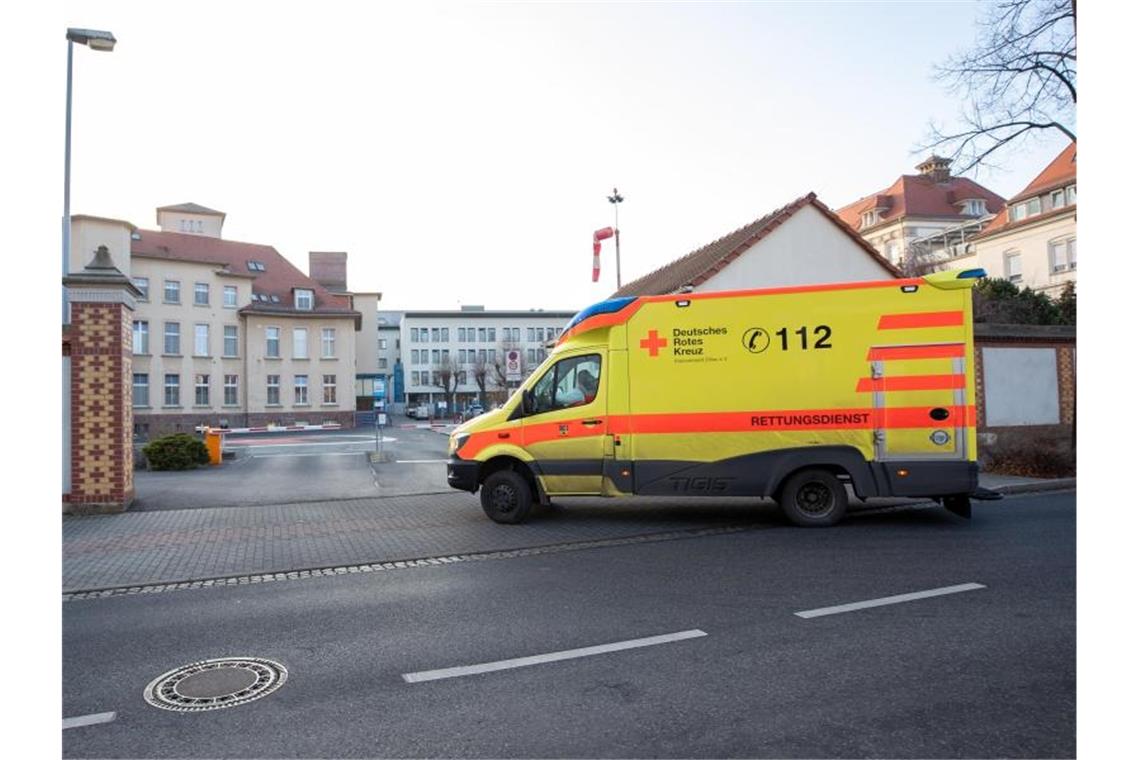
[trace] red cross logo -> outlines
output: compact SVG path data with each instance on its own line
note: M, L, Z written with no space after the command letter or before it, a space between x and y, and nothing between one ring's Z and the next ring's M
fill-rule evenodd
M651 357L658 356L659 349L667 346L667 340L658 336L657 330L651 330L646 338L640 341L640 347L648 350Z

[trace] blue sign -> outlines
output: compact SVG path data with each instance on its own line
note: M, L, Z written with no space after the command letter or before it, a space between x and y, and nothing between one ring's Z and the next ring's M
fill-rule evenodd
M373 394L374 399L384 399L386 395L385 393L386 387L384 378L374 378L374 385Z

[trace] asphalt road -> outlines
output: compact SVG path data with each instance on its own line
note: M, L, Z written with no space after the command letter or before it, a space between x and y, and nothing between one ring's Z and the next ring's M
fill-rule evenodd
M236 456L219 466L181 472L136 471L135 477L136 499L131 509L135 511L292 503L296 502L449 492L446 480L446 435L428 429L392 427L384 430L383 450L390 461L371 464L368 454L379 449L375 435L366 429L325 432L318 431L281 434L227 436L225 448Z
M1075 499L1072 493L1019 496L977 506L969 523L934 508L858 515L832 530L805 530L778 525L727 535L396 571L70 602L64 606L64 718L115 712L113 721L64 730L64 756L141 757L1072 757L1075 753ZM287 684L263 700L227 709L188 715L146 705L141 692L153 677L185 663L223 656L266 657L289 668ZM707 634L668 643L427 682L407 682L405 675L689 631ZM980 584L971 590L812 618L799 612L962 584Z

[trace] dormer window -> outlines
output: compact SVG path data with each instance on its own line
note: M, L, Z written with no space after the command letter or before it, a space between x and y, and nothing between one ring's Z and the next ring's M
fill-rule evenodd
M247 268L251 271L262 272L266 271L264 263L256 260L247 260Z
M295 305L295 309L306 311L312 310L314 305L314 291L310 289L298 289L294 289Z
M976 199L969 199L962 204L962 214L975 217L982 216L986 213L986 209L984 200Z
M867 228L872 226L878 222L878 214L877 210L871 210L863 213L862 215L861 228Z

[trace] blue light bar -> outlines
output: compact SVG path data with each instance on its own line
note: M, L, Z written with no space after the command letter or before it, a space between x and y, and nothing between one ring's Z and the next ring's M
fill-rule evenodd
M972 269L964 270L957 275L957 279L982 278L986 277L986 271L982 268L974 268Z
M619 311L632 302L636 300L636 296L615 298L600 302L585 308L573 317L563 330L564 334L583 321L593 316L601 314L613 313Z

